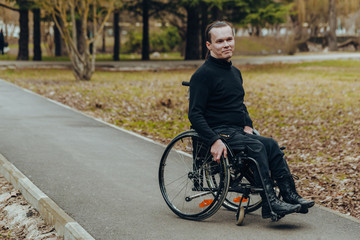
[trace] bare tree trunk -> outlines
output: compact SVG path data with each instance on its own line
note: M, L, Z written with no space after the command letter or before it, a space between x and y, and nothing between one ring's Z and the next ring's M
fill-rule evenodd
M40 9L33 9L33 21L34 27L33 25L34 31L33 43L34 45L34 53L33 60L37 61L41 61L42 60L41 43L41 21L40 23L41 14Z
M85 41L84 34L86 34L86 30L84 33L83 30L82 23L81 19L76 19L76 24L77 48L80 54L83 54L85 51L86 46L84 45L86 44Z
M75 40L76 38L76 44L77 48L71 48L71 52L70 56L71 60L74 64L73 65L73 70L75 77L79 80L90 80L92 75L94 71L94 67L92 65L89 44L87 44L87 23L88 11L89 9L85 6L83 2L80 2L79 6L80 11L84 13L80 17L80 19L76 19L75 14L75 8L72 9L72 22L75 23L75 28L72 33L76 35L72 38ZM96 25L95 21L93 24Z
M90 54L85 54L81 56L80 56L72 49L70 49L70 58L72 63L74 76L75 76L76 80L85 80L89 81L94 71L94 69L92 66L92 62L90 59ZM89 52L89 49L85 51Z
M149 46L149 0L143 0L143 30L142 49L142 60L148 60L150 59Z
M67 51L65 40L62 36L61 34L61 30L63 27L64 22L63 21L58 15L55 15L55 19L54 23L56 22L59 24L54 24L54 40L55 50L55 55L56 57L65 56L68 54L68 49Z
M62 56L62 40L60 32L58 27L55 23L54 28L54 36L55 52L55 56ZM58 22L61 26L61 19L57 16L56 17Z
M20 32L19 45L19 49L17 57L17 60L28 60L29 58L29 51L28 47L29 39L29 34L28 15L28 9L24 9L20 7L20 15L19 19L20 25Z
M186 6L187 14L187 26L186 39L185 60L195 60L200 59L200 50L199 46L200 42L199 36L199 12L197 7L192 6L188 6L187 8Z
M204 2L201 2L201 55L202 59L205 59L206 55L208 50L206 46L206 40L205 31L208 24L208 4Z
M104 28L104 31L102 33L102 45L101 52L104 53L106 52L106 32Z
M113 55L113 59L114 61L118 61L120 60L119 56L120 52L120 41L119 24L119 12L118 10L114 12L113 27L114 31L114 42Z
M330 51L337 51L337 47L336 28L337 23L336 10L336 0L329 0L329 22L330 30L328 34L328 38L329 48Z

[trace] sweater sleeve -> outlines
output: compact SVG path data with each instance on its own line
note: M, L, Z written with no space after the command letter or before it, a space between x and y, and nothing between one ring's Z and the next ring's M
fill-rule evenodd
M242 105L242 107L244 111L245 117L245 126L249 126L249 127L253 128L253 123L252 119L251 119L246 106L243 102ZM241 81L243 84L243 80L240 70L237 69L240 77L241 79Z
M252 119L251 119L246 107L244 103L244 109L246 114L245 119L245 126L251 126L249 127L253 128L253 123Z
M221 137L213 131L209 126L204 116L206 110L208 97L210 92L209 90L210 86L206 78L200 74L195 73L192 77L190 81L190 92L189 107L189 111L188 116L193 128L197 131L199 135L205 139L210 146L217 140Z

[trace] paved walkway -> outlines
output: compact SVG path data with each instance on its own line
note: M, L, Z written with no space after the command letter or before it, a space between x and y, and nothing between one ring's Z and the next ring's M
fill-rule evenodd
M234 224L234 213L222 209L211 218L202 222L195 222L183 220L175 216L167 207L161 196L158 185L157 173L159 160L165 147L146 139L94 119L0 80L0 152L37 186L96 239L221 239L337 239L360 239L360 223L317 207L312 208L310 213L306 215L296 214L290 215L275 223L262 219L259 212L246 216L244 226L239 227Z
M203 62L203 60L179 61L160 61L153 60L149 61L123 61L113 62L115 61L96 62L96 68L111 71L128 71L151 70L183 69L191 69L199 67ZM360 60L360 52L338 52L334 53L324 53L300 55L288 56L269 56L247 57L234 58L232 61L234 65L254 64L279 63L292 63L314 61L332 60L341 59L355 59ZM26 68L71 68L71 62L51 61L52 62L46 61L0 61L0 69L9 68L17 69Z

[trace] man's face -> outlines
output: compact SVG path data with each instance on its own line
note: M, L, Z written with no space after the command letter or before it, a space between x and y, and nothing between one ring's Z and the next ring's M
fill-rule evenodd
M211 43L207 41L206 44L207 47L210 51L211 56L212 56L219 59L224 59L228 61L229 61L232 56L235 46L235 40L233 34L233 32L230 26L225 26L218 28L214 28L210 30L211 38Z

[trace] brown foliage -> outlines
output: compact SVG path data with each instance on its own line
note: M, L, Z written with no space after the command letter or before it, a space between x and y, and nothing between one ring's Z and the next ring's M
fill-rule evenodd
M337 61L289 65L239 66L243 74L246 93L246 103L257 128L262 135L274 137L281 146L286 146L285 154L293 174L300 178L296 183L301 194L317 203L355 217L360 218L360 185L358 180L360 176L360 135L359 131L360 119L360 72L358 61ZM13 76L9 74L8 78L20 85L106 121L131 130L165 144L177 134L189 128L187 117L187 88L181 86L181 81L189 79L193 71L185 71L167 72L116 73L99 73L92 82L76 82L68 79L62 71L60 80L50 73L32 77L28 72L24 73L26 77Z

